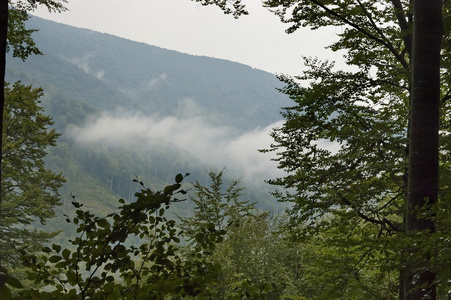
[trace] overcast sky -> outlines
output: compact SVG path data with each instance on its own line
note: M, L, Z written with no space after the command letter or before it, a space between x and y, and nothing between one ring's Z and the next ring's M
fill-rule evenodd
M315 31L304 29L288 36L284 31L288 25L280 23L278 18L261 6L260 0L250 0L246 1L250 15L241 17L238 21L229 15L224 15L217 6L204 7L195 2L188 0L69 0L67 6L70 11L61 14L49 13L44 9L36 10L34 14L43 18L78 27L86 28L169 49L191 54L215 57L243 63L253 67L274 73L283 73L293 75L299 75L303 69L301 55L308 56L317 56L323 59L340 60L341 56L323 48L335 37L336 31L341 29L333 28L329 30Z

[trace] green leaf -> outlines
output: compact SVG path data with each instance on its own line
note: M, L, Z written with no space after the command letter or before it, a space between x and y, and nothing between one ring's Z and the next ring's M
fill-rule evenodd
M23 286L21 282L18 279L13 276L9 275L7 275L6 283L11 286L15 288L23 288ZM3 299L3 297L0 297L0 299Z
M65 249L62 251L62 257L63 255L64 259L68 260L69 259L70 251L71 250Z
M67 278L70 283L76 283L77 281L77 277L75 272L69 271L71 272L67 272L66 274Z
M102 228L104 228L108 226L109 225L108 221L104 218L101 219L100 218L97 222L97 225Z
M181 183L183 180L183 175L179 173L179 174L176 175L175 180L176 183Z
M167 194L172 194L175 189L174 190L173 185L168 185L170 186L166 186L164 189L164 193Z
M55 251L59 253L61 250L61 246L57 244L53 244L52 247Z
M61 261L57 263L57 265L56 263L54 267L57 269L63 269L65 268L70 264L65 261Z
M52 250L48 247L44 247L42 250L43 252L48 253L52 252Z
M49 259L50 262L52 263L56 263L60 261L61 260L61 256L57 255L53 255L55 256L51 256Z

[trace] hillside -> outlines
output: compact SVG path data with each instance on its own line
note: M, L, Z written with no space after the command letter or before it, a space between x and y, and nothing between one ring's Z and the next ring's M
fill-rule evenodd
M29 27L41 29L32 36L44 55L31 57L24 63L18 59L9 59L7 68L26 74L41 83L51 85L63 91L72 99L84 101L102 110L109 110L122 107L128 110L137 110L147 114L157 112L164 115L173 113L179 102L187 98L192 99L199 106L208 111L211 121L218 125L232 126L242 130L268 125L280 119L280 108L290 103L287 97L276 91L281 85L274 75L242 64L212 58L189 55L84 29L80 29L33 17L29 22Z
M44 55L31 57L24 62L10 57L7 62L7 82L20 81L44 88L45 95L42 99L42 105L55 122L55 126L62 134L58 146L51 150L46 164L51 168L66 175L67 183L62 191L63 200L66 204L73 195L93 209L105 212L114 207L119 196L130 201L138 186L131 181L136 173L150 188L159 188L171 182L176 173L192 173L188 181L198 181L207 184L205 170L212 168L220 169L229 164L204 157L213 151L197 152L203 139L207 147L222 147L224 138L233 139L259 128L263 128L279 120L280 108L289 104L288 99L275 90L280 84L274 75L240 64L218 59L188 55L84 29L80 29L33 17L27 27L40 29L33 38ZM86 135L93 134L96 123L106 116L116 120L121 117L132 116L126 125L121 125L120 130L125 129L124 137L114 132L116 140L111 143L111 136L104 138L101 129L98 133L101 137L87 143ZM245 197L258 202L261 208L269 210L280 210L281 205L274 202L263 182L247 178L248 187ZM210 139L206 139L204 132L198 132L181 147L180 139L171 136L179 130L183 136L188 134L182 129L193 125L200 130L209 130ZM158 131L167 130L167 120L171 120L179 126L164 137L147 136L154 126L159 126ZM144 141L127 139L138 123L151 118L153 123L148 123L136 134ZM231 177L242 177L238 172L230 172ZM183 212L189 204L181 204L180 208Z

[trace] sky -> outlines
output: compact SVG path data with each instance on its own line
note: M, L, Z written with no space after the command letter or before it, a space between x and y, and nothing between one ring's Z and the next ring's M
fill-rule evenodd
M188 0L69 0L67 6L69 11L60 14L56 13L50 13L44 8L36 10L33 14L43 18L78 27L90 29L165 48L190 54L214 57L238 62L273 73L296 75L301 74L304 68L301 56L315 56L340 62L343 56L323 48L336 38L337 28L312 31L307 28L303 28L297 32L290 34L285 34L286 24L282 24L276 16L261 6L261 2L257 0L244 0L250 14L237 20L230 15L224 15L220 9L214 6L205 7L195 2Z

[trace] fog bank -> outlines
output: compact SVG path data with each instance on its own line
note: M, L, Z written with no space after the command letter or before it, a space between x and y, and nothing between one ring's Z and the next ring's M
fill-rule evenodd
M160 117L156 115L146 116L136 112L117 111L116 113L103 113L99 115L90 117L83 127L68 127L66 134L73 139L80 145L104 145L110 147L117 147L128 149L138 146L151 151L155 147L178 147L198 157L201 161L214 168L220 168L225 167L235 175L244 179L253 181L273 178L282 174L277 168L277 164L271 160L272 153L259 153L258 149L268 149L273 139L268 135L272 128L282 126L283 120L262 128L256 128L250 131L237 133L236 129L224 127L216 127L207 121L208 117L201 117L204 112L191 101L187 99L181 108L177 108L173 116Z

